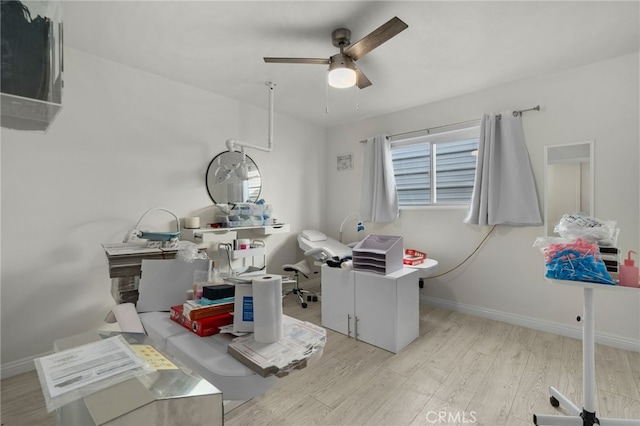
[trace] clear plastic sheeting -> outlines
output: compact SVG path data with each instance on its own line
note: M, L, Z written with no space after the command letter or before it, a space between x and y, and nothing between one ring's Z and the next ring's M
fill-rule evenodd
M47 410L51 412L71 402L135 377L154 372L155 368L146 361L137 356L122 336L116 336L71 348L43 357L34 360L46 404Z
M194 243L187 241L179 241L178 244L178 250L175 258L181 261L190 263L198 259L209 259L207 252L203 250L201 251L198 245Z
M564 214L554 229L554 232L559 234L562 237L569 240L574 240L580 238L590 242L595 242L601 245L612 246L616 245L619 229L615 220L603 220L580 213L574 214Z

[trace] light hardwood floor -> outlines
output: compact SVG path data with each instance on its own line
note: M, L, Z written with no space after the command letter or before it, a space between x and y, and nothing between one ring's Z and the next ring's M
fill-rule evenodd
M455 425L513 426L532 425L532 414L568 414L561 408L553 408L549 402L548 386L553 385L580 407L582 402L582 345L578 340L433 307L420 305L420 336L397 355L327 330L327 343L322 356L317 362L282 379L267 393L246 403L225 415L225 426L243 425ZM596 345L597 416L640 419L640 353ZM54 417L46 412L36 373L32 372L2 380L2 426L55 424ZM285 299L285 314L320 324L320 303L311 303L303 310L291 295Z

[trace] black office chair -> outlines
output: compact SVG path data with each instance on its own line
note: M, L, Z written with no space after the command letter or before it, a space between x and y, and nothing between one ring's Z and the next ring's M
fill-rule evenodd
M302 308L307 308L307 304L305 301L305 294L307 301L318 301L318 297L315 293L305 290L299 287L299 275L301 274L307 279L311 274L311 270L307 261L306 260L302 260L294 264L286 264L282 266L283 270L287 272L293 272L294 274L295 282L293 288L285 292L282 297L284 297L290 294L296 294L301 304Z

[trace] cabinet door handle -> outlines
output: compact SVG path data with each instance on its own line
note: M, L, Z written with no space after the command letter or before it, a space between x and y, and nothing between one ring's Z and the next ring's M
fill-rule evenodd
M349 314L347 314L347 334L350 338L351 336L351 330L350 326L351 320L351 315Z
M359 319L356 315L355 317L355 339L358 340L359 333L358 332L358 325Z

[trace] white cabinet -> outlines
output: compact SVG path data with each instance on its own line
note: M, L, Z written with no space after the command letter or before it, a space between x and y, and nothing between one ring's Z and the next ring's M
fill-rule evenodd
M354 271L330 267L324 264L321 271L322 301L321 305L322 325L333 330L351 337L355 337L354 333L355 301L355 284Z
M419 295L418 274L415 269L405 268L390 274L384 275L354 270L345 270L324 265L322 269L322 326L396 353L419 336Z

